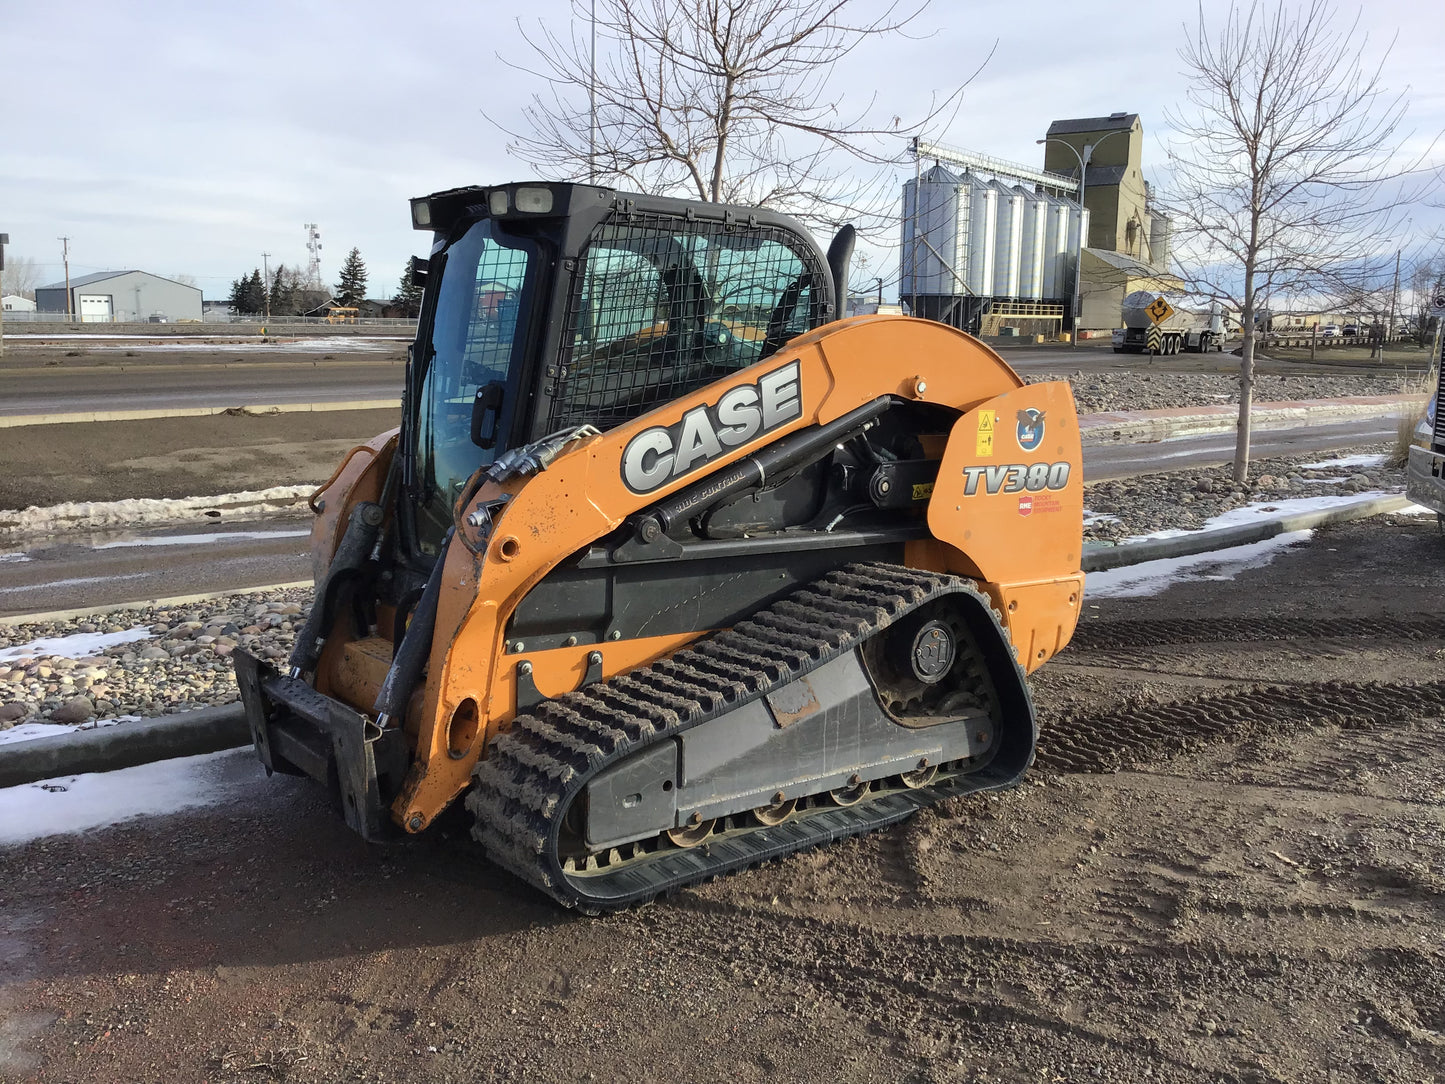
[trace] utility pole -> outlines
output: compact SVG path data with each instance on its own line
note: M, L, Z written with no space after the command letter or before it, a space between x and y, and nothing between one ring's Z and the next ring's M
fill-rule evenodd
M271 290L271 286L269 274L269 253L263 252L263 298L264 318L265 322L269 323L270 312L269 307L269 299Z
M3 273L4 267L4 248L9 242L8 233L0 233L0 273ZM0 301L0 358L4 357L3 320L3 301ZM3 274L0 274L0 282L3 282ZM0 289L0 295L3 295L3 289Z
M592 0L590 15L589 87L589 136L588 179L591 184L596 184L596 146L597 124L596 89L596 0Z
M69 238L68 236L59 238L63 244L63 260L65 272L66 292L66 314L68 318L73 315L70 279L68 265L68 244Z

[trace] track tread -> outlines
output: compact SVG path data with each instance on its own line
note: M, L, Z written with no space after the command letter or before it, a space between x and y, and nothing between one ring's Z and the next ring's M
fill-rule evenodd
M792 840L726 860L711 858L707 846L683 852L691 868L648 878L651 867L626 872L636 883L617 896L591 896L567 874L555 849L562 816L588 780L603 768L640 749L766 694L849 650L920 605L945 594L966 593L987 608L988 600L963 579L886 565L851 565L833 572L729 629L652 665L539 704L492 743L489 757L478 764L466 803L474 817L473 834L494 861L568 905L593 913L625 906L793 851L891 823L954 791L919 790L870 814L871 802L833 812L834 818L790 823ZM1028 763L1025 755L1016 766L981 770L967 789L1012 783ZM769 840L768 832L760 830L748 839Z

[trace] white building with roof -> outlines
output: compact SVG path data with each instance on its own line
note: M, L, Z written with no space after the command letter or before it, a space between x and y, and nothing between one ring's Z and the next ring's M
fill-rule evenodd
M202 316L202 291L198 288L140 270L98 272L72 278L69 283L70 298L67 306L67 284L63 281L36 288L35 294L37 311L51 313L71 313L84 322L128 322L200 320Z

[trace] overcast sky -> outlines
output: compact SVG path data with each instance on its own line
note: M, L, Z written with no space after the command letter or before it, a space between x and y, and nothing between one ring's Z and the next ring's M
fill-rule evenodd
M407 198L445 188L523 179L529 170L505 154L505 138L482 114L516 126L520 107L538 86L497 58L527 58L514 13L565 30L570 13L565 0L442 2L213 2L209 0L0 0L0 55L6 86L0 122L0 232L10 233L12 255L35 258L46 281L62 278L60 236L70 237L71 275L126 268L194 276L208 298L227 296L231 280L263 262L305 263L305 222L321 224L324 280L334 284L343 255L356 245L369 266L373 296L393 293L407 257L430 243L410 230ZM1145 129L1146 176L1163 161L1164 111L1182 101L1185 85L1177 52L1195 7L1174 2L934 2L914 26L924 39L880 41L855 51L833 81L840 99L862 105L877 90L876 116L918 116L934 91L946 92L998 45L948 131L929 134L938 141L1034 165L1043 163L1037 140L1055 119L1137 111ZM1387 70L1390 89L1408 91L1413 147L1423 147L1445 128L1445 23L1437 0L1372 0L1360 18L1373 56L1395 39ZM1205 0L1206 17L1217 17L1228 4Z

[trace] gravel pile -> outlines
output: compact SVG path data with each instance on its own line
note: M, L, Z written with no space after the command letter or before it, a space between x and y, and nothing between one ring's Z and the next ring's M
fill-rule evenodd
M92 653L55 647L0 661L0 730L28 722L72 724L121 716L154 716L230 703L239 697L229 656L238 646L271 661L285 660L312 601L311 589L290 589L265 598L251 594L220 597L179 609L129 608L87 618L11 626L0 630L0 649L19 647L39 640L78 636L90 640L99 635L148 630L144 637L99 648Z
M1027 378L1033 383L1062 379L1070 382L1080 414L1122 410L1167 409L1238 402L1239 380L1236 373L1174 373L1162 372L1086 373L1079 371L1068 373L1032 374ZM1253 401L1257 403L1343 397L1395 395L1408 390L1399 375L1361 376L1288 376L1256 375Z

